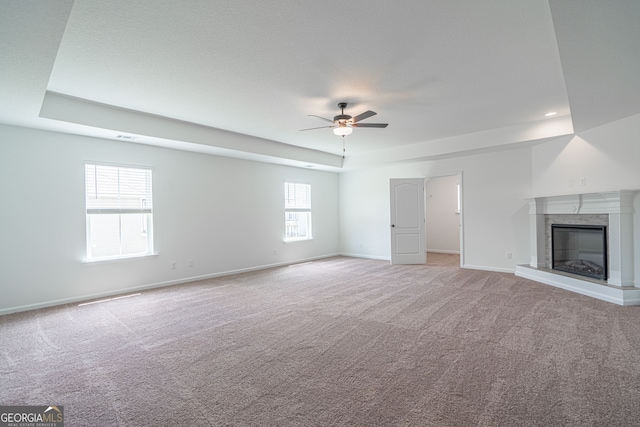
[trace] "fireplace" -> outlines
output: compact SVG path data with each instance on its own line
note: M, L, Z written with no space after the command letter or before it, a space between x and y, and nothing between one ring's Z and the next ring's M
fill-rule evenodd
M594 193L534 197L529 199L531 259L529 265L516 265L516 275L621 305L640 305L640 271L636 272L634 253L634 246L639 243L636 238L638 232L634 230L634 222L639 213L635 213L634 200L640 197L640 190L620 190ZM602 280L595 280L590 277L566 273L553 267L560 261L566 263L565 255L554 255L551 243L552 224L574 227L598 226L602 235L602 266L605 271L604 276L598 276ZM563 252L572 252L572 260L584 258L588 261L598 264L591 256L591 249L576 251L567 247ZM600 237L595 238L590 234L585 238L600 241ZM568 241L576 237L563 237Z
M607 281L607 239L606 226L596 225L551 224L552 269L569 273Z

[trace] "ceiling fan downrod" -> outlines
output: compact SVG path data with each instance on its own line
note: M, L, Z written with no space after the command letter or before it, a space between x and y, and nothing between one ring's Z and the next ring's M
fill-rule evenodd
M341 114L334 117L334 122L342 123L346 124L348 121L352 119L352 116L344 114L344 110L347 106L347 102L342 102L338 103L338 106L341 110Z

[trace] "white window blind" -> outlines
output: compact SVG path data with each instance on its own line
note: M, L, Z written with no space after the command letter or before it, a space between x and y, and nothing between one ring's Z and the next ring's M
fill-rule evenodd
M85 164L87 232L87 260L141 256L153 253L152 226L152 173L150 169L145 169L93 164Z
M302 240L312 239L311 214L311 186L307 184L284 182L285 202L285 241Z

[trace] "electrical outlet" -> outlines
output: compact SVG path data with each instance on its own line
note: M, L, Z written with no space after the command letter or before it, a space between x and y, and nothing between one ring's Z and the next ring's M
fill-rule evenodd
M506 259L512 259L512 252L506 252Z
M177 269L177 263L176 261L172 261L171 266L172 269Z
M194 260L192 259L191 258L188 262L189 267L193 267L194 265Z
M581 186L585 186L586 184L586 177L582 177L580 181Z
M273 255L277 255L277 251L275 248L273 251Z

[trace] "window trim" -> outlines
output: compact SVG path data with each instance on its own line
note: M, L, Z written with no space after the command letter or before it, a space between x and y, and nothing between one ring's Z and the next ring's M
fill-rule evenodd
M305 241L313 240L313 229L312 212L311 187L312 187L310 183L285 180L283 188L284 210L285 217L283 235L283 239L284 243L300 242ZM287 213L309 213L308 222L308 237L288 237L287 232L286 217ZM302 185L308 187L308 198L309 208L287 208L287 185Z
M82 264L87 265L93 265L106 264L138 260L146 258L156 258L160 255L158 252L151 253L142 255L137 255L117 257L110 257L91 259L86 258L81 261Z
M99 264L123 261L127 261L158 256L154 246L153 207L153 182L154 168L150 166L94 161L86 160L83 165L84 177L85 219L85 257L82 264ZM99 166L116 168L121 169L132 169L142 171L148 171L150 174L150 180L149 184L151 196L152 208L131 209L123 208L87 208L87 166ZM150 222L144 221L146 228L143 233L147 238L147 252L138 254L131 254L89 258L91 241L90 238L90 226L89 215L98 215L100 214L151 214Z

